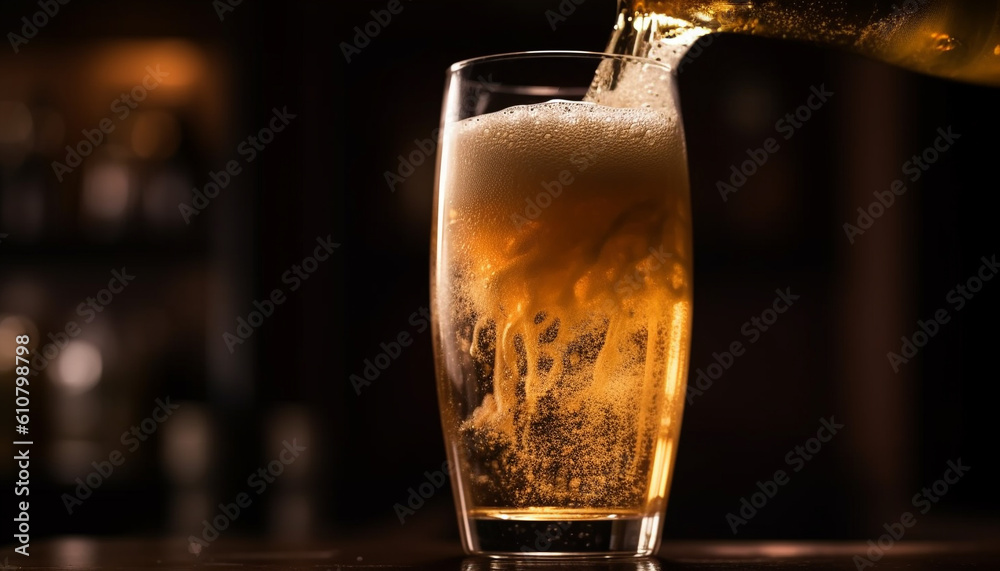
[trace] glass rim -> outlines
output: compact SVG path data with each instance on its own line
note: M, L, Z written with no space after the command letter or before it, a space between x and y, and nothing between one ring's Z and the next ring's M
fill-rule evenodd
M653 65L664 68L667 72L673 72L673 67L668 64L647 57L613 53L578 50L536 50L532 51L511 52L481 56L461 60L450 65L447 69L448 74L452 74L477 64L510 60L547 57L560 58L599 59L613 59Z

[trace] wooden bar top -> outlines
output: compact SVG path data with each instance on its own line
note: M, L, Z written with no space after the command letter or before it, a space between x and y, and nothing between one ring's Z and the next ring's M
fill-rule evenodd
M154 569L165 571L193 569L315 571L325 570L406 569L479 571L569 569L613 571L732 570L828 569L832 570L873 569L877 571L899 570L1000 569L1000 545L984 543L903 541L893 546L870 567L854 556L865 557L869 546L862 542L820 542L748 541L744 542L686 541L665 542L656 558L585 561L576 560L510 561L463 556L458 542L418 539L408 540L398 536L380 541L377 537L352 540L332 538L327 542L314 542L304 545L290 545L262 539L221 539L196 555L186 548L186 539L101 539L68 537L32 544L30 558L15 554L11 545L0 554L0 569L88 570L93 569Z

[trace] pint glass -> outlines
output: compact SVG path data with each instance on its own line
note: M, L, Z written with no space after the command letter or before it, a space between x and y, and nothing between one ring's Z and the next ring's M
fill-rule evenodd
M433 329L439 405L464 549L469 553L502 556L648 556L658 547L681 423L687 373L692 307L692 237L686 149L671 69L653 60L576 52L541 52L485 57L455 64L448 72L438 161L431 275Z

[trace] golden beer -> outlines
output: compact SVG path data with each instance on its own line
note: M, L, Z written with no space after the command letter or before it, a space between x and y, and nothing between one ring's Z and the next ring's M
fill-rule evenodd
M439 397L459 511L467 550L474 552L520 551L534 553L621 552L650 553L658 542L683 409L692 307L692 251L688 177L683 133L676 108L624 108L585 102L555 101L514 107L445 124L440 159L432 287Z

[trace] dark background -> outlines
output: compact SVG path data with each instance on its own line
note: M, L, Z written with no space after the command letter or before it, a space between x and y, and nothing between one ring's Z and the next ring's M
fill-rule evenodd
M445 67L466 57L534 49L603 50L616 11L612 0L588 0L554 30L545 15L558 1L411 2L348 64L341 49L385 2L245 1L220 17L209 0L164 2L70 1L17 52L0 45L0 235L0 406L0 434L13 434L13 336L28 331L35 353L71 320L83 323L76 306L106 286L112 269L126 268L137 277L32 383L31 519L33 540L49 534L201 534L201 521L245 490L249 475L277 457L286 439L309 447L235 522L232 535L265 531L285 537L377 534L458 537L450 491L440 491L401 526L393 508L445 460L434 389L431 336L410 324L410 315L429 305L428 276L434 168L428 161L392 191L384 178L438 128ZM910 497L942 476L948 460L960 459L972 469L906 536L930 538L995 538L997 531L995 393L998 283L991 282L959 313L944 298L998 250L995 210L998 111L996 90L924 77L845 53L748 37L717 37L679 76L689 148L695 228L695 312L692 372L739 339L742 324L771 305L775 289L791 288L802 299L687 409L665 527L666 537L732 538L726 517L766 479L832 415L846 427L743 528L738 538L871 538L912 508ZM108 115L109 104L158 63L176 71L63 183L49 166ZM836 95L736 194L723 203L715 184L774 132L774 124L822 84ZM963 137L852 246L841 227L901 175L901 165L950 125ZM188 225L176 208L238 154L237 146L285 106L296 118ZM121 444L120 436L168 396L181 407L70 515L61 498ZM885 357L941 307L954 317L897 375ZM359 396L348 379L403 330L416 340ZM279 286L289 299L231 353L222 336ZM341 246L293 293L280 279L327 235ZM18 0L0 7L0 32L18 32L39 5ZM0 461L3 514L13 513L14 461ZM82 373L98 354L100 375ZM16 453L4 436L0 458Z

